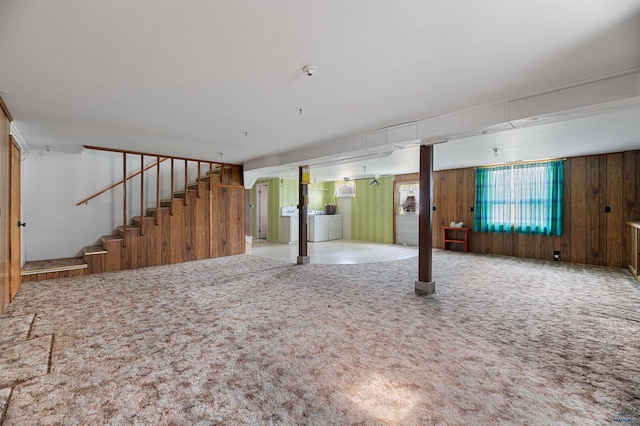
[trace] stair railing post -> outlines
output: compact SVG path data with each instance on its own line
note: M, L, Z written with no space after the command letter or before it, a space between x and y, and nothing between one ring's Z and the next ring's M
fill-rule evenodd
M141 155L141 170L140 177L141 175L140 186L140 236L144 236L144 155Z
M184 160L185 163L184 168L185 168L184 175L184 206L187 206L188 204L187 198L188 194L188 165L187 160Z
M198 161L197 166L197 176L196 180L197 188L197 198L200 198L200 184L199 186L200 180L201 167L201 163L202 162Z
M157 157L158 163L157 161L156 174L156 225L159 225L160 205L160 168L159 157Z
M212 178L213 164L211 161L209 164L209 191L211 191L212 185Z
M170 215L173 216L174 214L173 204L174 194L174 185L175 181L174 172L174 160L172 157L171 162L171 190L170 188L171 194Z
M123 152L123 211L123 247L127 247L127 189L126 181L127 171L127 156L126 152Z

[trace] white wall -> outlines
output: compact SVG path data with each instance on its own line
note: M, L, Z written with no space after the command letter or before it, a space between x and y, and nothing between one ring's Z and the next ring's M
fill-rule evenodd
M123 224L123 194L121 185L86 204L75 206L78 202L122 179L122 154L97 151L86 151L81 154L72 154L31 150L27 152L23 167L25 171L22 183L23 221L27 223L22 242L26 261L81 256L83 246L99 244L100 236L114 233L116 227ZM128 225L132 216L140 215L140 178L130 180L127 189ZM155 191L156 173L154 168L145 173L145 208L156 206ZM170 160L161 164L161 199L170 197ZM175 191L181 191L184 187L184 161L175 161ZM140 156L128 155L127 160L128 175L140 170ZM197 165L189 163L189 182L195 181ZM155 162L155 157L145 157L145 165ZM202 177L206 173L203 164Z

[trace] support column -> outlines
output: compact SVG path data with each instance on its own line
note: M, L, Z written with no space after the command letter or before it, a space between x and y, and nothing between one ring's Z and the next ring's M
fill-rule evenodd
M297 258L297 264L301 265L310 264L310 258L307 253L307 245L308 241L307 228L308 193L308 167L302 165L299 169L299 201L298 205L299 213L299 254ZM306 171L306 176L303 172L304 168Z
M420 192L419 211L419 252L418 279L415 283L415 294L428 295L435 292L435 283L432 279L432 215L433 193L433 146L429 145L420 145Z

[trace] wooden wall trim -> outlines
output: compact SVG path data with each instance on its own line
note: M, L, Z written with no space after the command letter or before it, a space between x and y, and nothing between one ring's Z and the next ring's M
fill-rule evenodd
M9 122L12 122L13 120L13 119L9 111L9 110L1 96L0 97L0 109L2 109L2 110L7 118L8 118Z

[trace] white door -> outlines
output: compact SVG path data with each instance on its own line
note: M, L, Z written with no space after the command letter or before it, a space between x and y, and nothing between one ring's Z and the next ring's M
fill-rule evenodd
M268 184L259 184L258 187L258 218L257 222L258 228L258 239L268 239Z

